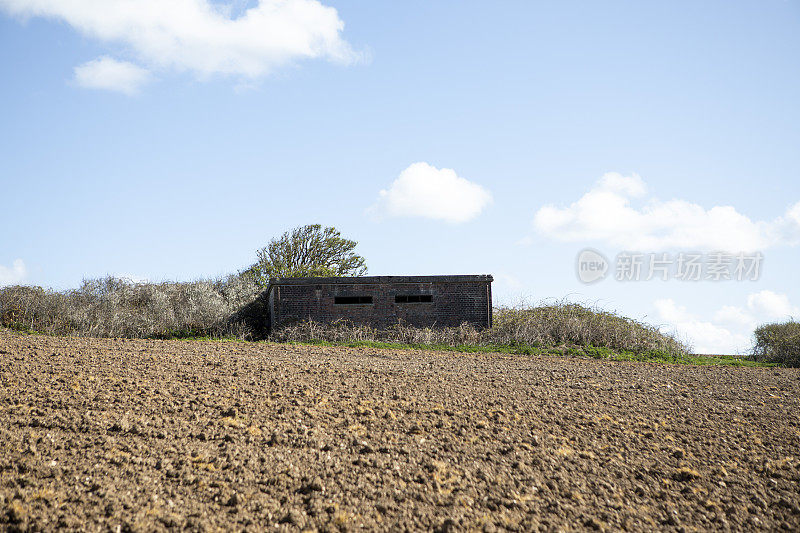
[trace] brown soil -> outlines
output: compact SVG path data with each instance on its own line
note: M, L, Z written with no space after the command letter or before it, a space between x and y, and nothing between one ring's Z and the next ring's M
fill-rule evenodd
M76 339L18 335L0 331L0 529L49 530L60 528L113 531L187 528L191 530L235 529L550 530L594 529L665 530L798 530L800 526L800 371L787 369L680 366L607 362L588 359L463 354L242 343Z

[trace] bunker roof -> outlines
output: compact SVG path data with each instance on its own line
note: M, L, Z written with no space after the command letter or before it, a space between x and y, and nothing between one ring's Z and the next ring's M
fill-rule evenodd
M349 277L309 277L287 278L275 278L269 280L269 286L307 285L356 284L394 284L417 283L454 283L477 282L493 282L493 276L486 274L479 275L444 275L422 276L371 276Z

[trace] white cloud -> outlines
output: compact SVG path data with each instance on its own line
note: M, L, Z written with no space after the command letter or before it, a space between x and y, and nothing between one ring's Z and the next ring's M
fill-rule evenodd
M130 95L136 94L144 83L148 82L151 76L148 71L129 62L118 61L107 55L74 68L75 82L82 87L115 91L121 92Z
M753 332L760 324L800 317L800 308L791 305L787 296L766 290L748 295L745 306L725 305L715 312L709 321L687 311L686 307L678 305L673 299L658 299L654 303L659 319L667 323L662 329L673 332L693 345L696 353L715 354L741 354L749 351L751 345Z
M24 262L20 259L16 259L10 268L0 264L0 286L12 285L20 283L25 279L27 272Z
M638 175L626 176L616 173L606 173L592 189L568 207L544 206L537 211L534 218L534 228L540 234L551 239L568 242L596 242L630 250L659 250L675 248L694 250L719 250L735 252L750 252L778 245L797 245L800 241L800 202L789 208L784 216L770 221L753 221L730 206L716 206L706 209L699 205L683 200L661 201L655 198L645 199L640 206L634 206L631 200L644 197L646 190L645 184Z
M646 192L646 185L640 176L634 173L630 176L625 176L619 173L613 172L608 172L602 176L599 183L601 189L623 195L634 197L642 197Z
M713 318L714 322L726 324L739 328L749 329L753 329L755 325L753 316L741 307L727 305L722 307L714 313Z
M768 290L763 291L749 295L747 299L747 307L749 311L768 320L784 320L793 317L800 318L800 308L791 305L787 296L783 294L778 294Z
M230 75L245 79L256 79L268 74L278 67L302 59L322 58L344 63L355 61L359 56L341 36L344 25L336 10L315 0L262 0L240 13L229 4L219 5L207 0L56 0L0 0L0 9L21 17L44 17L64 21L82 34L122 49L148 68L191 72L203 78L217 74Z
M420 217L441 220L452 223L461 223L475 218L492 200L491 194L483 187L458 176L453 169L439 169L424 162L419 162L411 165L403 171L387 190L381 190L377 202L368 210L378 215Z
M495 271L492 273L494 280L492 287L492 294L494 305L501 307L509 307L526 308L534 305L538 305L538 299L534 297L530 289L524 281L524 279L509 273Z

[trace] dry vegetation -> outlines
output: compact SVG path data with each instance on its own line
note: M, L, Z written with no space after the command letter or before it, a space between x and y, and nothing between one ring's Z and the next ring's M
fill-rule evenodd
M262 290L252 277L244 275L233 275L223 279L182 283L139 283L113 278L85 281L79 289L62 292L49 291L38 287L15 286L0 289L0 325L15 329L56 335L131 338L232 337L250 340L264 338L266 310L258 297ZM508 307L495 310L494 327L481 331L467 325L454 328L421 328L400 324L386 331L342 322L328 325L306 322L287 327L273 333L271 340L302 342L390 342L410 345L534 347L570 346L599 347L635 353L651 352L674 357L687 353L688 348L673 337L662 333L655 327L605 311L567 302L558 302L543 305Z
M674 337L666 335L653 326L598 309L594 309L575 303L562 302L532 307L523 306L495 309L493 328L478 331L469 325L453 328L418 328L401 324L385 330L341 322L328 325L306 322L283 328L272 335L272 339L278 341L347 343L358 342L384 342L423 346L539 347L566 346L600 347L636 353L655 353L675 357L686 354L690 349Z
M113 277L84 281L80 288L62 292L47 290L40 287L14 286L0 289L0 324L13 329L33 331L53 335L134 338L160 338L202 336L220 337L229 336L246 337L250 334L239 311L255 300L261 289L249 277L233 275L222 279L191 282L138 283Z

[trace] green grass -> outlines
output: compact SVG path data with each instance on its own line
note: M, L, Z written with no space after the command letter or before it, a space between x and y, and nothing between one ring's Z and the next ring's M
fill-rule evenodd
M744 357L731 356L727 355L721 356L694 356L690 355L688 358L690 363L698 365L725 366L752 367L776 367L781 365L775 363L763 362L751 360Z
M30 335L41 335L43 334L26 326L20 323L16 322L11 322L4 325L0 325L0 329L6 329L11 330L18 333Z
M418 350L467 353L494 353L514 355L587 357L613 361L628 361L664 364L684 364L706 366L769 367L780 366L775 363L760 362L736 356L712 356L690 355L677 356L657 351L649 351L637 353L632 351L617 351L605 347L577 346L546 347L527 345L476 345L464 344L460 345L438 344L407 344L394 342L364 341L333 342L320 340L306 341L277 342L271 341L259 341L255 343L345 347L364 347L380 349ZM219 342L254 343L235 337L214 337L203 335L191 335L189 331L175 331L175 336L161 335L152 338L159 340L177 340L206 342L210 341ZM38 335L43 334L27 328L8 328L20 333Z
M467 353L494 353L524 355L537 355L587 357L615 361L630 361L666 364L685 364L707 366L771 367L777 365L769 363L762 363L734 356L698 356L692 355L676 356L656 351L651 351L638 353L630 351L617 351L602 347L582 346L545 347L525 345L459 345L435 344L429 345L371 341L353 341L340 343L319 340L304 342L290 342L289 344L341 347L366 347L378 349L422 350Z

